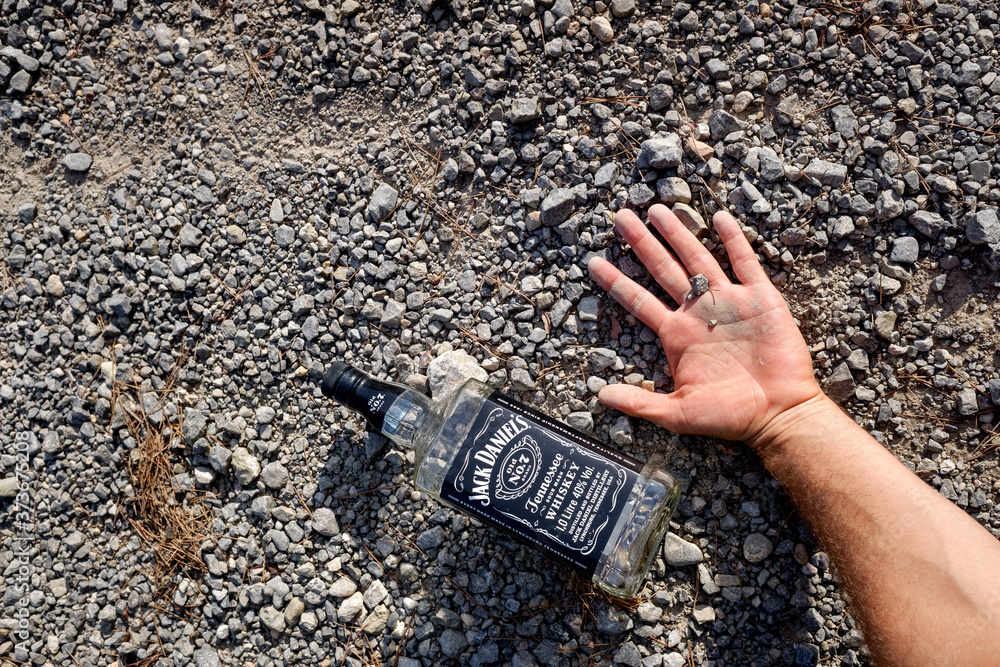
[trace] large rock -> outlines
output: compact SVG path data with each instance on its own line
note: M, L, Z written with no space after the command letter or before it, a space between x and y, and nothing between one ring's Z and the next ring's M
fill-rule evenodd
M654 137L643 142L640 147L640 152L636 159L636 164L639 169L649 168L658 169L664 169L679 166L683 158L683 151L680 138L677 134L669 134L658 137Z
M199 247L203 241L203 233L196 227L190 223L186 223L178 233L177 241L183 247Z
M885 339L889 339L895 328L895 324L898 317L896 313L892 311L882 311L875 317L875 329L878 334Z
M7 478L0 480L0 498L12 498L17 495L19 488L18 478L12 476Z
M652 202L655 196L654 191L644 183L636 183L629 188L628 193L628 199L630 204L634 207L646 207Z
M849 357L847 357L847 367L856 371L867 371L869 367L870 362L868 358L868 353L863 350L860 347L853 351Z
M312 528L318 533L325 536L334 536L340 533L339 526L334 512L327 507L321 507L314 512L311 521Z
M367 211L370 219L374 222L378 222L384 219L396 206L398 199L398 194L397 190L387 183L382 183L374 192L369 203Z
M441 635L439 641L442 653L453 659L458 659L468 646L468 641L463 633L450 629L445 629Z
M889 257L890 261L901 263L912 264L916 262L919 258L919 241L913 237L899 237L894 239L891 251Z
M620 174L620 170L617 164L613 162L608 162L599 169L594 178L594 184L596 188L610 189L616 182Z
M658 112L668 107L673 98L673 90L668 84L656 84L650 88L648 102L648 106L651 111Z
M387 597L388 591L382 582L375 578L369 585L363 595L363 600L366 608L373 609Z
M633 622L628 613L611 605L603 602L599 607L595 616L597 629L601 632L608 635L618 635L633 627Z
M693 618L700 624L713 622L716 618L716 616L714 608L705 604L696 605L696 606L692 613Z
M830 111L830 117L836 131L845 139L852 139L857 135L858 123L856 116L850 107L845 104L833 107Z
M24 52L18 52L15 56L15 60L18 66L23 69L32 74L36 73L40 66L40 61Z
M634 0L611 0L611 6L612 12L616 18L626 18L632 15L636 10L636 5Z
M67 582L65 577L61 577L59 578L53 579L48 582L48 587L53 596L58 599L63 597L67 594L68 590Z
M608 369L613 367L617 363L618 359L617 354L612 350L608 348L591 348L589 358L591 366L596 373L601 373Z
M479 365L477 361L463 350L453 350L442 354L429 363L427 371L428 383L434 400L444 400L451 396L457 388L470 378L478 379L484 382L488 379L488 373Z
M847 399L853 394L855 387L855 382L851 371L846 362L842 362L827 379L824 388L826 392L835 402L840 403Z
M872 290L875 294L890 295L894 294L900 290L902 286L901 281L883 273L879 273L871 277L866 283Z
M271 605L267 605L260 610L260 618L263 624L269 629L279 633L285 631L286 623L284 614Z
M676 567L680 567L698 564L702 562L703 558L703 554L700 548L696 545L690 542L685 541L674 533L668 532L665 537L663 544L663 556L667 563Z
M206 645L201 648L194 653L194 658L196 667L222 667L222 663L215 649Z
M784 179L784 163L774 150L769 147L763 147L759 154L759 173L762 181L770 183Z
M250 451L243 447L237 447L233 452L230 461L231 468L239 481L242 485L247 486L259 476L261 471L261 466L258 460Z
M514 101L508 114L510 122L516 124L526 123L540 118L541 114L538 108L537 98L519 98Z
M350 596L354 595L357 590L357 584L352 580L346 577L342 577L331 585L327 592L329 596L339 599L349 598Z
M1000 406L1000 379L991 379L988 384L988 388L991 400L996 406Z
M609 434L613 442L619 446L630 445L633 441L633 431L631 423L627 415L621 415L609 429Z
M838 241L843 238L855 232L856 228L853 219L847 215L828 219L828 230L830 235L834 241Z
M360 624L366 634L370 636L377 636L382 634L386 627L389 617L391 613L387 606L379 604Z
M677 177L667 177L657 181L657 196L663 204L671 205L679 202L685 204L691 201L691 192L690 187L684 179Z
M591 20L591 30L596 38L603 43L610 43L614 37L614 31L608 19L602 16L598 16Z
M233 453L226 447L222 445L213 445L209 450L207 456L208 462L215 471L221 474L227 470Z
M908 221L913 227L926 236L936 239L944 228L945 222L943 218L940 214L934 212L921 210L913 213L909 216Z
M31 88L31 76L29 72L25 70L20 70L11 77L9 84L9 89L11 93L23 95L27 93Z
M843 186L847 175L847 166L842 164L837 164L821 159L813 159L802 172L811 179L818 181L820 185L828 186L837 188Z
M728 79L730 74L730 69L728 64L720 58L711 58L705 64L705 69L712 78L717 80L722 79Z
M62 297L65 293L65 287L58 274L52 273L47 279L45 285L45 290L47 294L56 298Z
M1000 243L1000 223L997 216L996 209L992 208L985 208L978 211L971 217L966 229L966 236L970 243L978 245L988 244L989 245Z
M551 227L558 225L566 220L576 207L576 197L573 191L567 188L555 188L545 198L542 203L540 209L541 220L543 225Z
M418 549L425 552L438 548L443 542L445 538L444 529L440 526L435 526L434 528L423 531L414 542Z
M773 549L773 543L768 537L760 533L755 532L748 535L743 544L743 550L744 556L749 562L754 563L760 562L767 558L771 553Z
M663 660L663 667L684 667L689 664L685 656L677 652L669 652L662 656ZM699 605L699 607L703 607L706 605Z
M388 299L383 309L380 321L381 325L388 328L397 328L401 325L403 317L405 313L405 305L392 299Z
M311 313L315 306L315 297L310 294L303 294L298 297L292 302L291 307L293 314L300 317Z
M599 321L604 312L604 303L600 296L592 295L581 299L578 305L578 316L583 321Z
M960 415L965 416L972 416L979 410L977 391L971 387L965 387L959 391L957 399L957 410Z
M717 140L725 138L730 133L745 129L748 124L725 111L720 109L716 109L708 116L708 123L711 136L713 140Z
M875 217L876 221L887 221L902 215L904 208L904 203L901 197L893 190L886 190L879 195L875 203Z
M172 48L173 42L173 36L170 27L164 23L159 23L154 30L154 39L159 50L160 51L166 51Z
M269 211L269 219L271 223L277 224L283 222L284 218L284 213L282 203L279 198L275 198L272 202Z
M355 593L343 601L338 608L338 621L342 623L349 623L354 620L357 616L365 611L363 601L363 595L360 591Z
M62 162L63 166L68 170L74 172L85 172L92 166L92 158L89 154L78 152L76 153L71 153L65 156Z
M179 37L173 42L172 49L172 53L177 60L185 60L190 53L191 45L190 41L183 37Z
M671 209L674 214L686 228L699 239L703 238L708 235L710 230L708 225L700 213L686 204L678 202L673 205Z
M272 461L263 468L261 475L262 480L269 489L276 490L283 488L289 479L289 474L286 467L277 461Z
M258 424L264 425L272 423L276 416L276 412L275 409L267 405L262 405L256 410L255 417Z
M202 411L195 408L187 408L184 412L184 416L182 424L182 434L189 443L192 443L205 435L207 431L208 421L206 415Z
M300 598L294 597L289 601L284 614L287 627L293 627L297 625L305 609L305 604Z
M794 645L794 667L814 667L819 664L820 652L820 648L814 644L805 643Z
M566 419L566 423L573 428L584 433L593 433L594 427L593 415L588 411L578 411L569 413ZM522 390L530 389L530 387L526 387Z
M214 204L217 200L211 189L206 185L201 185L194 191L193 196L198 203L205 205Z

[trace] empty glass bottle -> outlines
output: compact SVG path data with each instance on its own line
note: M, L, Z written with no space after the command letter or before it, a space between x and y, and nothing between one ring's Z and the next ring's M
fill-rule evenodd
M446 401L436 401L408 387L374 379L343 362L334 362L321 383L323 393L361 414L386 437L415 452L415 486L453 507L466 512L536 548L560 562L592 578L593 584L617 596L635 595L654 557L679 497L680 485L669 473L636 460L498 392L479 380L469 379Z

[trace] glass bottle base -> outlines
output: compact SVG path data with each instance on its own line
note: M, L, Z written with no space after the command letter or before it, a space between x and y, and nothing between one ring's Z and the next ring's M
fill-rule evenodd
M628 507L632 510L625 513L617 540L613 541L603 556L592 579L593 585L615 596L632 597L638 592L653 561L668 527L670 518L678 502L680 494L680 484L670 475L664 471L647 465L643 470L640 479L633 488Z

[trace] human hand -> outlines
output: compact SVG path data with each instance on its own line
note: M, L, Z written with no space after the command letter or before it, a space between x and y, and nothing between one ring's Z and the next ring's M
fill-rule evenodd
M631 385L617 384L605 386L598 395L602 403L630 415L644 418L672 431L747 441L752 446L773 421L793 409L825 398L814 377L808 349L780 293L769 281L736 220L727 212L717 212L712 220L729 256L738 283L731 282L711 254L665 205L654 205L647 215L674 252L658 241L632 211L620 210L615 217L615 227L660 285L680 306L674 311L602 258L593 258L588 265L593 278L627 310L658 333L674 377L675 387L671 394L653 393ZM684 299L691 290L689 278L701 273L708 281L709 291L691 299Z

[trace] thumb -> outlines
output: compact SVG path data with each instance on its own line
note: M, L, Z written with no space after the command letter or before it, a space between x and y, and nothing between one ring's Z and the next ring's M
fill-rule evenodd
M680 398L673 394L654 393L635 386L624 384L610 384L599 390L598 398L603 404L629 415L646 419L669 430L680 433L686 432L687 422L684 418L680 405Z

